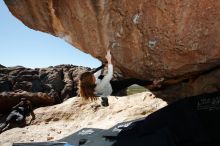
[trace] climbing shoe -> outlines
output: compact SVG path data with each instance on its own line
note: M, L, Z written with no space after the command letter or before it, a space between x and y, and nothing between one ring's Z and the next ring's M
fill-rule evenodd
M108 99L107 97L101 97L101 105L105 107L109 106Z

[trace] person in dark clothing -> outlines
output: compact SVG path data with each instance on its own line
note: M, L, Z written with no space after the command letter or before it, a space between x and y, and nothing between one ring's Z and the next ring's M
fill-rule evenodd
M108 62L107 66L107 70L104 71L103 72L107 71L105 72L107 73L102 73L102 72L102 68L107 65L103 65L93 71L83 73L80 77L79 82L79 93L82 98L86 100L96 100L98 95L99 96L100 96L102 100L101 104L104 106L108 106L108 98L106 98L110 95L115 95L122 90L134 84L137 84L146 88L151 89L159 86L159 84L163 81L161 80L157 80L151 81L147 80L143 80L132 78L121 80L117 80L115 81L111 80L113 76L113 66L111 62L111 56L110 51L108 51L106 56L105 56Z
M25 98L21 98L19 103L13 107L12 106L12 111L10 113L7 117L5 122L0 125L0 133L6 130L5 128L11 124L13 122L19 123L20 122L24 121L26 117L27 116L31 115L32 116L32 120L36 119L35 118L35 114L34 114L31 102Z

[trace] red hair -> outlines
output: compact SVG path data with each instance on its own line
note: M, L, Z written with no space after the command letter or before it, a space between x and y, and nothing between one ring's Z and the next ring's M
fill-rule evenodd
M82 74L81 75L79 81L79 85L78 85L80 97L81 97L86 100L90 100L89 99L93 101L93 100L97 100L97 96L94 93L96 85L94 82L94 75L90 72L86 72Z

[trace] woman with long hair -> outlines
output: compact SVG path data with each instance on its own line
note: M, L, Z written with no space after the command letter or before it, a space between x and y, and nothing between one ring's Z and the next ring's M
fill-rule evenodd
M133 78L132 78L121 80L112 81L113 73L113 66L111 60L111 55L110 51L111 50L107 51L107 55L105 57L107 61L107 71L105 75L100 75L102 74L102 70L101 69L105 66L103 65L101 66L94 71L92 72L86 72L80 75L79 84L78 88L79 88L79 96L86 100L97 100L98 96L100 96L102 100L101 104L104 106L108 106L108 99L107 97L111 95L115 95L122 90L134 84L137 84L144 87L151 86L158 86L159 80L157 81L153 81L141 80Z

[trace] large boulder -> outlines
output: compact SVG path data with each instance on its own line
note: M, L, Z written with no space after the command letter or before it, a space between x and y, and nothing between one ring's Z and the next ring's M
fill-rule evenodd
M125 0L121 1L113 0L48 0L41 1L35 0L30 1L24 0L4 0L12 14L20 20L27 26L33 29L48 33L61 38L82 51L88 53L102 61L106 61L104 57L107 49L111 49L115 71L121 74L125 77L133 77L152 80L156 78L164 77L167 85L179 85L189 79L204 75L203 73L220 66L220 17L219 13L220 9L220 1L212 0L177 0L173 1L161 0L156 0L152 1L148 0Z

